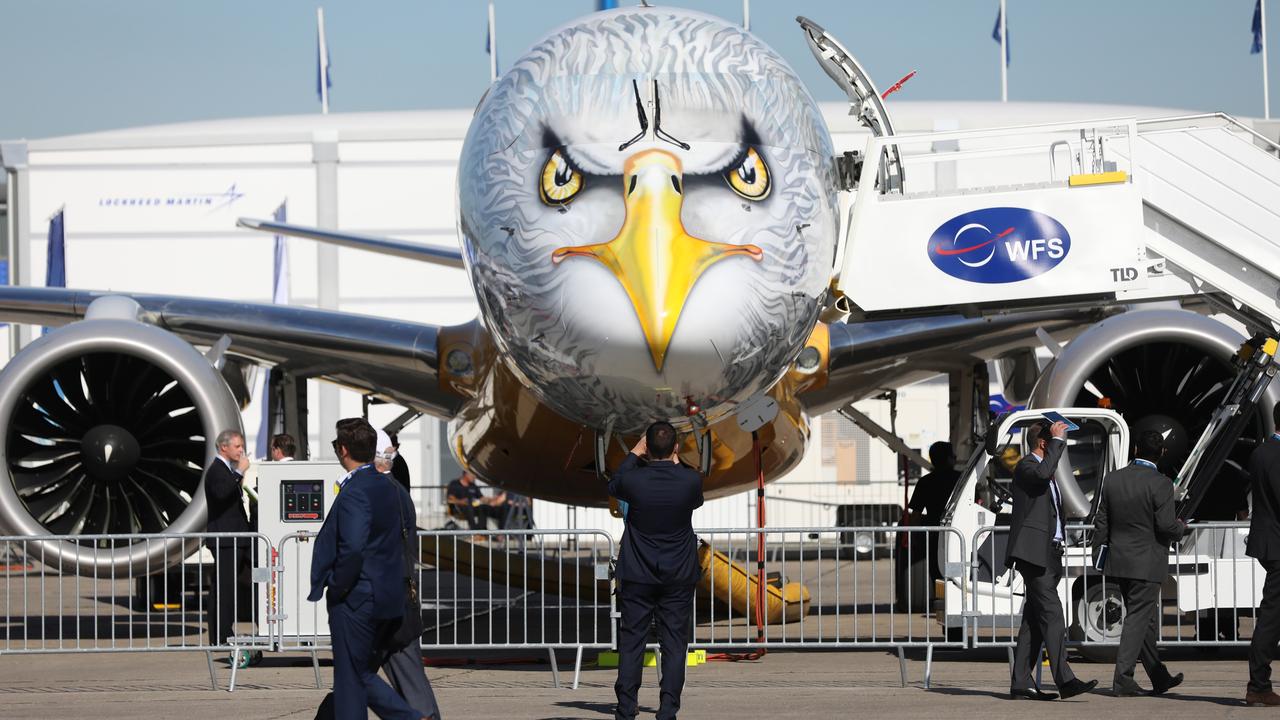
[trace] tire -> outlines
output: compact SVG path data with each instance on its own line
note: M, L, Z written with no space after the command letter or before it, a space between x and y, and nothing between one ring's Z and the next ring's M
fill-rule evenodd
M1081 655L1092 662L1114 662L1118 649L1116 645L1103 643L1118 643L1121 635L1126 614L1119 586L1114 583L1103 583L1100 578L1091 577L1088 586L1084 586L1084 579L1078 580L1072 594L1074 609L1072 625L1069 629L1069 638L1074 641L1084 643L1078 648Z

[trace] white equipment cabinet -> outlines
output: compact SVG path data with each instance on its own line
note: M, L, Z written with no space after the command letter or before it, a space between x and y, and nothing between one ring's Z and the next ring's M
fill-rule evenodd
M290 462L264 462L258 468L259 530L279 553L272 564L279 574L275 589L258 594L259 617L276 619L273 647L311 647L328 644L328 623L325 602L308 602L313 542L299 533L315 534L319 531L334 502L336 481L346 473L337 462L294 461Z

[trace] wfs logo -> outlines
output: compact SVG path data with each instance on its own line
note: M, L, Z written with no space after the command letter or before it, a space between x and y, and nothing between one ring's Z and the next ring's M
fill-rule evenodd
M1000 207L981 209L959 215L942 224L930 237L927 249L930 259L937 268L954 277L971 282L992 284L1016 282L1043 274L1061 263L1070 250L1070 237L1065 227L1050 216L1024 208Z

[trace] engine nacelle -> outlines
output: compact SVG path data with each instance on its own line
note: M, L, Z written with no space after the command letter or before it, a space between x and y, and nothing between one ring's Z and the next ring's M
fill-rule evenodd
M1134 310L1102 321L1075 338L1043 372L1030 399L1029 407L1097 406L1105 397L1105 404L1122 414L1134 434L1148 429L1165 433L1168 450L1160 468L1171 477L1177 472L1222 399L1236 372L1230 360L1245 339L1227 326L1211 318L1184 310ZM1249 452L1272 431L1270 407L1280 399L1280 386L1272 382L1253 421L1231 453L1214 489L1226 474L1235 493L1248 487L1244 469ZM1058 482L1067 514L1075 518L1087 515L1091 504L1074 476L1059 467Z
M70 571L91 574L158 571L185 558L199 541L185 540L128 544L92 537L104 534L204 532L207 509L201 481L203 470L215 455L215 436L223 429L242 430L240 411L221 374L206 357L182 339L158 327L127 318L130 300L112 297L94 302L117 312L88 314L90 318L48 333L21 351L0 373L0 463L8 470L7 481L0 481L0 529L15 536L82 535L80 542L35 539L27 546L43 562Z

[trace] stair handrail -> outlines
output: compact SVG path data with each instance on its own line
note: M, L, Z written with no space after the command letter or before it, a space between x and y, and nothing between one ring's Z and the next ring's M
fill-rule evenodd
M1280 143L1259 133L1253 128L1231 115L1221 112L1206 113L1158 118L1141 119L1136 122L1140 129L1143 125L1167 124L1182 124L1186 126L1197 120L1213 119L1222 121L1248 133L1256 139L1261 141L1267 145L1271 151L1280 154Z

